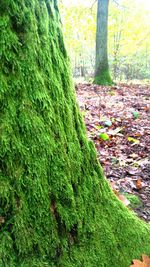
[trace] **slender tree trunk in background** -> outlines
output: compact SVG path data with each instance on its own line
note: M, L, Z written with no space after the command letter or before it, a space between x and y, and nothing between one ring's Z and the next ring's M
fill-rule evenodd
M114 36L114 41L113 58L113 78L115 81L118 77L118 80L120 76L119 73L120 75L119 71L120 73L119 66L119 55L121 42L122 28L122 18L121 21L118 21L116 17L116 25L117 25L115 29Z
M109 73L108 59L107 46L108 26L108 10L109 0L98 0L97 15L97 20L96 39L96 54L95 73L94 82L95 84L106 85L110 85L113 83Z
M118 63L119 59L119 54L120 44L121 34L121 30L119 30L115 32L114 37L114 51L113 58L114 56L113 63L113 77L115 81L119 75L118 71L119 69Z
M128 267L132 259L139 257L143 253L148 254L150 250L150 227L139 219L118 200L111 190L104 176L101 168L97 160L96 153L93 143L86 138L86 131L75 99L75 95L70 76L70 69L62 35L59 13L56 1L44 0L23 0L19 1L13 0L1 0L0 21L0 157L0 267L7 267L96 267Z

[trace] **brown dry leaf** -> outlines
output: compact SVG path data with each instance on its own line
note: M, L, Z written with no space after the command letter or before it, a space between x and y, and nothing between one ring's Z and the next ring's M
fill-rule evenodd
M142 179L140 178L138 178L136 182L136 187L138 190L142 189Z
M129 266L132 267L150 267L150 258L148 256L144 255L142 255L142 259L143 261L142 262L138 260L135 259L133 260L133 264Z
M144 107L145 112L146 111L149 111L150 110L150 106L148 106Z
M128 206L130 203L130 201L124 196L120 194L119 193L118 197L121 202L126 206Z
M119 193L120 192L115 189L113 189L113 191L120 201L126 206L127 206L131 203L130 202L126 197Z
M150 267L150 258L146 255L143 254L142 257L144 264L145 262L146 267Z
M137 260L133 260L133 262L132 260L133 264L129 266L132 267L145 267L141 261Z
M109 183L113 191L117 190L116 189L116 182L114 181L110 181ZM114 193L115 193L115 192L114 191Z

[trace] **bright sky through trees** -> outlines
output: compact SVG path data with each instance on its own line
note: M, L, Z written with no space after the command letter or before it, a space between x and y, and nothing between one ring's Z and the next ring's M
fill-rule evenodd
M85 0L87 1L81 0L62 0L62 3L65 5L77 5L82 3L84 5L89 7L93 5L92 4L96 1L94 0ZM139 0L135 0L135 3L136 1L137 5L141 5L145 7L149 10L150 10L150 1L146 0L148 1ZM115 1L121 4L121 2L124 2L121 0L117 0ZM114 0L110 0L112 1Z
M125 77L129 71L132 76L144 79L149 78L149 62L150 36L149 24L150 18L150 1L136 0L110 0L108 26L108 45L109 63L111 71L115 77L115 69L117 69L117 78L121 79ZM59 0L61 17L62 18L65 40L68 52L70 56L74 72L78 73L78 68L82 65L89 73L93 72L95 53L96 20L96 8L97 10L96 0ZM117 56L117 64L115 59ZM130 72L129 70L129 66L130 64ZM132 70L134 65L134 71Z

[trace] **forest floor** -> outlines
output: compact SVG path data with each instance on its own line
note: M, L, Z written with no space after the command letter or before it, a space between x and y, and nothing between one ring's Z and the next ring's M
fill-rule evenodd
M86 125L88 137L94 141L98 154L98 158L104 169L105 174L116 194L120 196L124 196L123 202L126 202L126 196L128 200L133 198L132 207L139 217L150 223L150 86L146 85L136 85L118 84L117 86L109 87L100 86L88 84L77 84L76 89L77 97L81 111L84 117ZM135 200L134 200L133 196L137 196L140 201Z

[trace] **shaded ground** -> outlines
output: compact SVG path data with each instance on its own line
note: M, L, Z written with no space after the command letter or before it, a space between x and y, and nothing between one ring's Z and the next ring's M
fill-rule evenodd
M105 171L106 176L110 182L113 188L121 194L127 193L133 195L137 195L142 201L139 207L134 209L138 216L149 222L150 220L150 141L150 86L138 85L130 85L123 84L112 87L105 87L88 84L78 84L76 87L78 101L86 123L88 137L94 141L98 152L98 157Z

